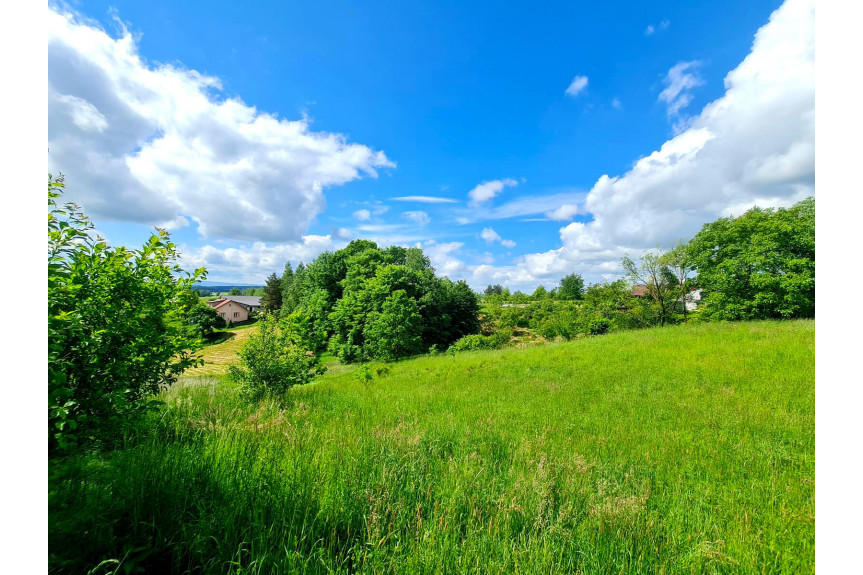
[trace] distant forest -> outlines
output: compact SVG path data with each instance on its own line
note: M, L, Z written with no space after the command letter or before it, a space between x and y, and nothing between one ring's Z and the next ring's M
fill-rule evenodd
M239 291L244 294L250 290L259 290L264 289L262 285L221 284L209 284L197 283L192 286L192 290L196 291L202 296L216 295L217 294L228 293L232 291ZM254 296L259 294L250 294Z

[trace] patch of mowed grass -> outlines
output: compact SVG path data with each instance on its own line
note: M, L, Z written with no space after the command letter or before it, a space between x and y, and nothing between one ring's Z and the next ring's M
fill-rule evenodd
M693 325L621 333L558 344L427 357L391 364L391 370L368 383L349 370L326 374L313 384L290 391L287 403L244 404L230 383L217 379L187 379L164 396L165 408L123 450L53 462L49 503L49 558L53 572L85 572L108 558L155 572L228 573L318 572L419 573L577 572L588 573L810 573L814 571L814 325L812 321Z

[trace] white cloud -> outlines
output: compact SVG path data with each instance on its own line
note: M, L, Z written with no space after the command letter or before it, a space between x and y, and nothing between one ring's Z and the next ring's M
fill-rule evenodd
M701 65L701 61L691 61L687 62L679 62L668 71L664 80L665 88L659 95L659 100L667 104L667 113L669 117L678 115L681 110L690 104L692 97L689 90L704 84L703 80L695 73L695 69Z
M481 206L463 210L453 210L456 214L456 221L461 224L466 224L478 221L513 218L546 213L557 209L564 204L574 204L583 202L586 195L584 192L571 191L551 194L543 196L523 196L497 206Z
M583 91L587 87L588 83L588 77L579 75L575 77L566 90L565 93L571 97L575 97Z
M519 185L516 180L509 178L499 180L495 180L483 182L471 190L468 194L471 205L476 206L488 201L501 193L505 187L513 187Z
M557 221L570 221L579 211L577 206L573 204L563 204L558 208L545 214L549 219Z
M352 216L356 219L360 221L368 221L371 217L371 212L366 209L361 209L353 212Z
M528 287L547 281L555 281L572 270L583 274L589 282L621 275L620 258L627 253L636 256L651 249L673 245L677 240L691 238L706 223L727 215L739 215L755 205L766 207L787 206L815 194L815 48L814 5L813 0L789 0L772 14L769 21L757 32L749 55L725 77L726 94L709 104L691 122L690 128L664 143L661 148L636 162L631 170L619 176L602 175L587 195L583 209L594 218L589 223L573 222L560 229L561 247L550 251L526 255L509 266L495 267L481 265L470 268L471 285L478 288L492 282Z
M421 226L427 225L431 220L431 219L427 213L422 211L410 211L408 212L404 212L403 216Z
M644 33L646 37L652 35L657 31L657 27L651 24L649 24L646 28ZM667 29L670 25L670 21L667 19L663 19L658 26L658 30L663 30Z
M390 199L397 201L409 202L426 203L434 204L437 203L457 203L457 200L443 197L427 196L405 196L401 197L395 197Z
M47 21L48 45L49 170L67 174L67 197L82 204L93 218L153 224L175 221L180 213L196 221L202 234L244 240L293 241L301 239L311 220L325 208L324 190L366 176L376 177L376 169L395 166L383 153L362 145L350 143L340 134L311 131L309 119L290 121L262 112L236 98L218 99L219 79L172 65L146 63L138 54L136 41L126 29L120 38L113 38L100 29L78 21L74 15L49 9Z
M496 241L501 241L501 236L495 231L491 227L487 228L484 228L479 236L488 243L490 244Z
M468 267L463 260L452 255L461 249L464 244L460 242L451 242L438 244L433 242L426 242L426 245L418 245L429 258L438 275L446 276L455 280L463 278Z
M620 109L622 108L622 104L620 100L619 99L615 97L612 101L612 107L616 109Z
M489 227L483 229L480 235L481 238L486 241L487 244L491 244L495 242L499 242L505 247L510 248L515 247L516 244L513 240L503 239L493 228Z
M208 268L208 281L231 281L256 284L262 283L268 275L274 272L281 274L286 262L290 261L295 266L301 261L308 263L324 251L330 251L344 247L347 242L343 240L334 242L331 236L307 235L302 237L301 241L275 245L257 242L222 249L211 245L199 247L180 246L183 269L194 269L202 266Z

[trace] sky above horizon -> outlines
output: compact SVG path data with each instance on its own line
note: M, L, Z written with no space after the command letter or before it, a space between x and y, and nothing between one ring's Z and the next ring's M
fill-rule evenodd
M622 277L621 259L691 238L705 223L755 207L787 206L814 194L814 1L808 0L651 4L639 2L557 3L538 9L510 3L439 2L427 7L395 2L257 3L241 10L236 3L170 3L157 0L147 3L86 1L48 6L49 171L66 175L66 199L78 201L110 243L139 246L157 226L169 229L183 256L183 268L207 267L210 282L261 284L268 275L363 237L385 245L421 246L439 273L479 289L494 283L530 292L539 285L554 287L565 274L580 273L590 283Z

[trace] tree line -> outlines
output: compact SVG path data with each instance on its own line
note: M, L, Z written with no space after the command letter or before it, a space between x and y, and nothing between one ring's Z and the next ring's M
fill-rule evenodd
M738 217L726 217L707 224L688 242L681 242L667 251L650 251L637 258L623 257L624 278L585 287L581 275L567 275L558 287L548 291L540 285L532 294L509 290L500 285L489 285L483 294L484 311L500 329L528 328L545 337L571 338L579 334L595 334L614 329L660 326L689 321L694 315L699 321L813 318L815 314L815 198L808 198L789 208L767 209L753 208ZM686 303L695 303L695 293L700 295L696 311L690 311Z
M318 352L327 350L345 363L373 360L392 360L436 349L445 349L459 338L479 331L479 297L464 281L455 282L438 276L421 249L396 246L381 248L369 240L354 240L343 249L333 252L324 252L308 265L301 263L294 269L287 263L281 276L274 274L267 278L261 301L262 311L278 315L286 329L298 333L311 350Z
M528 327L549 338L601 334L611 330L688 321L685 299L694 287L703 290L698 320L784 319L814 317L815 267L814 198L810 198L786 209L753 209L738 218L723 218L705 225L693 239L664 253L650 252L637 259L623 258L626 279L587 286L579 274L568 274L554 290L539 288L530 296L492 285L480 296L465 283L438 277L420 248L380 247L368 240L356 240L340 251L325 252L307 265L286 263L282 276L270 275L261 295L265 313L260 332L241 353L241 363L231 375L256 397L270 389L283 390L322 371L319 355L326 350L345 362L388 361L421 353L498 347L506 343L515 327ZM48 406L49 454L83 443L118 441L134 417L157 405L148 399L201 361L194 353L217 325L213 310L201 304L193 286L207 276L203 268L187 274L178 266L179 254L166 231L158 229L139 250L111 246L95 234L92 223L75 204L59 204L64 179L48 176ZM490 318L496 326L492 333L483 328ZM641 297L633 293L632 284L643 286ZM514 301L530 302L524 307L505 304Z

